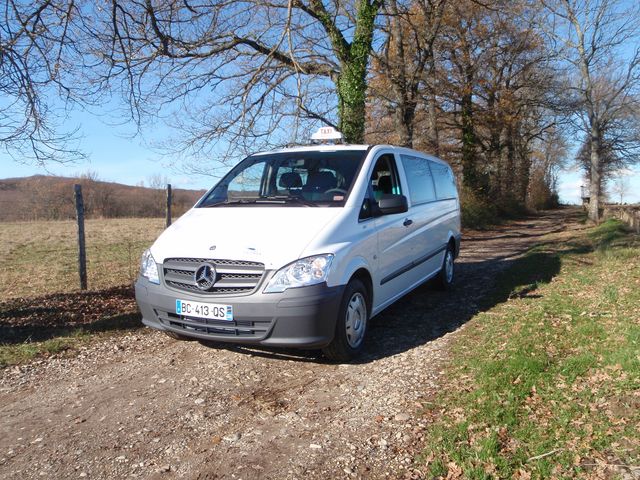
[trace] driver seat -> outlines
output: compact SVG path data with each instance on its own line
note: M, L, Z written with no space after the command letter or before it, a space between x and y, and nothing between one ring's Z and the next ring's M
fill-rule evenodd
M316 200L321 199L324 193L329 190L337 187L337 179L333 173L325 171L317 171L309 173L306 184L302 187L302 191L306 198L310 200Z

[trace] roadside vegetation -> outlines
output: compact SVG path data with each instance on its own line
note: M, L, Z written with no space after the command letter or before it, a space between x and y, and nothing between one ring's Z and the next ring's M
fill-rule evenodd
M448 369L447 383L433 402L425 405L424 415L432 422L425 432L422 462L431 475L449 478L519 478L616 477L640 474L640 319L640 239L626 231L622 223L610 220L597 227L555 235L520 259L501 276L493 296L486 301L487 310L477 315L456 337Z
M535 208L526 206L516 202L504 202L500 204L486 200L479 196L474 194L467 189L461 189L460 194L460 199L462 228L467 229L484 230L493 225L497 225L509 219L523 218L525 216L533 214L536 210L540 210L558 208L559 204L556 197Z
M142 325L139 319L138 313L128 315L126 322L114 323L112 329L102 330L90 325L60 332L55 337L40 341L33 341L29 339L18 343L0 343L0 369L23 364L39 359L45 359L54 355L74 357L82 347L94 342L106 339L114 334L141 329Z

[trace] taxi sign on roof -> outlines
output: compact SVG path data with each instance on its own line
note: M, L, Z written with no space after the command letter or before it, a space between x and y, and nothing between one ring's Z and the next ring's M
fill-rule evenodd
M311 137L312 140L320 141L325 140L343 140L343 135L333 127L320 127Z

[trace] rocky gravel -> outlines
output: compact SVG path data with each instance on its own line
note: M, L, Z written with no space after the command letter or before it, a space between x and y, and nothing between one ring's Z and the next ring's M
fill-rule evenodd
M44 478L192 478L196 479L379 478L424 478L416 458L422 448L422 432L429 427L428 419L419 414L426 404L434 401L446 365L450 341L480 307L498 272L549 233L577 227L574 210L562 210L483 232L466 232L457 271L457 285L451 292L439 292L425 284L372 320L365 355L352 364L329 364L317 352L236 347L173 340L157 332L139 330L93 342L71 357L56 356L0 371L0 477L15 479Z

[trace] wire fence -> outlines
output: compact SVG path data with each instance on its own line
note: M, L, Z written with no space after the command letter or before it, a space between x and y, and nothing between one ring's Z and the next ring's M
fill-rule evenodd
M79 291L77 228L76 221L3 222L0 232L0 257L3 267L0 271L0 299L20 297L35 297L55 293ZM93 219L85 221L86 240L87 276L88 290L96 290L133 283L138 273L140 258L143 251L151 245L165 226L165 218L120 218L116 219Z

